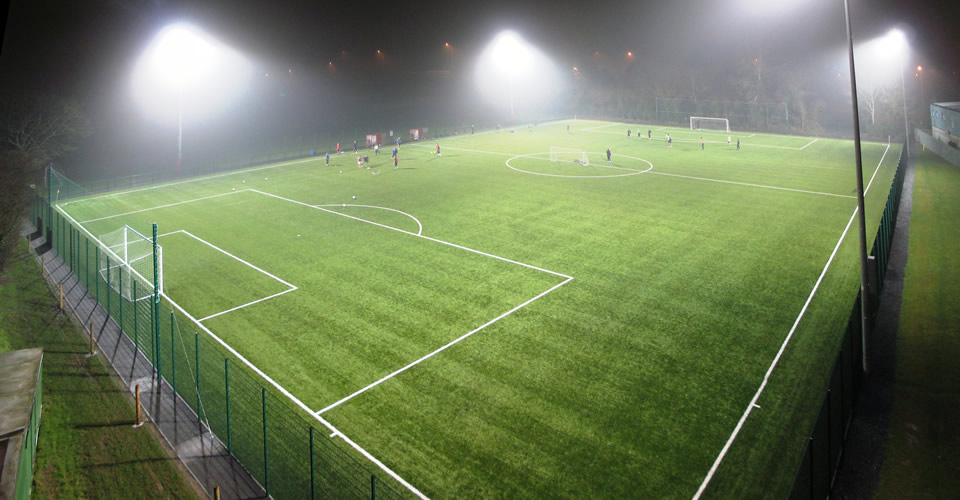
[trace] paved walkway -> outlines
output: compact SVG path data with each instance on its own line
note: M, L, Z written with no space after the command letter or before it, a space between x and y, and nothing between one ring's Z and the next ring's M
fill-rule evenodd
M132 393L139 383L142 405L146 414L153 422L169 445L196 480L212 498L215 486L219 486L221 499L245 498L265 498L265 491L234 457L228 454L224 445L198 419L197 414L176 394L165 380L158 384L151 364L143 354L136 351L132 342L112 319L108 319L105 311L71 271L54 250L50 249L43 237L31 240L30 247L39 255L43 256L45 277L54 290L63 285L64 305L87 330L92 322L98 351L105 357ZM24 233L34 232L31 225Z

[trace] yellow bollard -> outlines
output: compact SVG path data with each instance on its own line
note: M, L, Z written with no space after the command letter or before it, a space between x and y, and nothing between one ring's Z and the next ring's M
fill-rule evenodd
M138 383L135 387L136 407L136 425L133 427L139 427L142 423L141 409L140 396L140 388Z
M45 266L45 255L41 255L41 276L44 276Z
M219 485L215 485L214 488L214 496L215 500L220 500L220 489Z
M60 284L59 285L59 309L62 310L63 308L63 287L62 283Z

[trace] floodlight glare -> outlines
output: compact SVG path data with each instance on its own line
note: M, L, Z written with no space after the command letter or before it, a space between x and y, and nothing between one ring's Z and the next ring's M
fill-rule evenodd
M559 74L551 61L538 49L526 41L518 33L508 30L498 34L482 52L475 66L475 80L482 95L493 104L509 104L512 116L514 107L518 104L525 107L537 107L549 101L555 92L559 81Z
M194 26L183 23L176 23L161 30L147 46L135 65L132 77L131 88L134 100L145 110L150 117L164 123L175 123L178 118L181 104L192 122L214 115L230 104L246 89L251 73L250 65L244 57Z

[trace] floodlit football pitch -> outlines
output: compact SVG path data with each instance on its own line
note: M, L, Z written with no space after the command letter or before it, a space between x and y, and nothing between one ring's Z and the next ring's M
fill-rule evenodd
M362 449L402 481L429 497L784 497L790 489L859 285L853 143L842 140L572 120L402 144L396 170L387 145L379 155L365 149L370 168L357 168L357 154L296 160L66 200L57 209L97 236L127 225L147 235L156 221L163 251L164 296L185 314L179 328L216 336L304 406L336 426L341 435L320 434L348 450ZM899 144L863 143L869 247L881 215L900 152ZM551 160L551 147L586 151L590 163Z

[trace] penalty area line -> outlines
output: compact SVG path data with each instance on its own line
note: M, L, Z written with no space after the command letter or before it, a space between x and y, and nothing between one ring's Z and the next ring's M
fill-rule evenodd
M478 327L435 350L404 366L326 407L316 412L318 416L333 409L370 390L434 356L442 352L491 325L550 293L569 282L574 278L568 277L563 281L555 285Z
M781 358L821 284L833 261L859 210L858 206L854 211L805 302L791 328L770 365L765 373L760 385L750 401L734 429L715 460L692 499L698 500L703 494L742 428L754 408L759 408L757 402L766 387L773 372ZM891 145L888 144L864 193L865 196Z
M182 201L163 205L146 208L114 215L85 220L79 223L83 224L100 221L133 214L159 209L171 207L183 204L215 198L230 195L241 193L249 191L249 189L243 189L239 191L234 191Z

